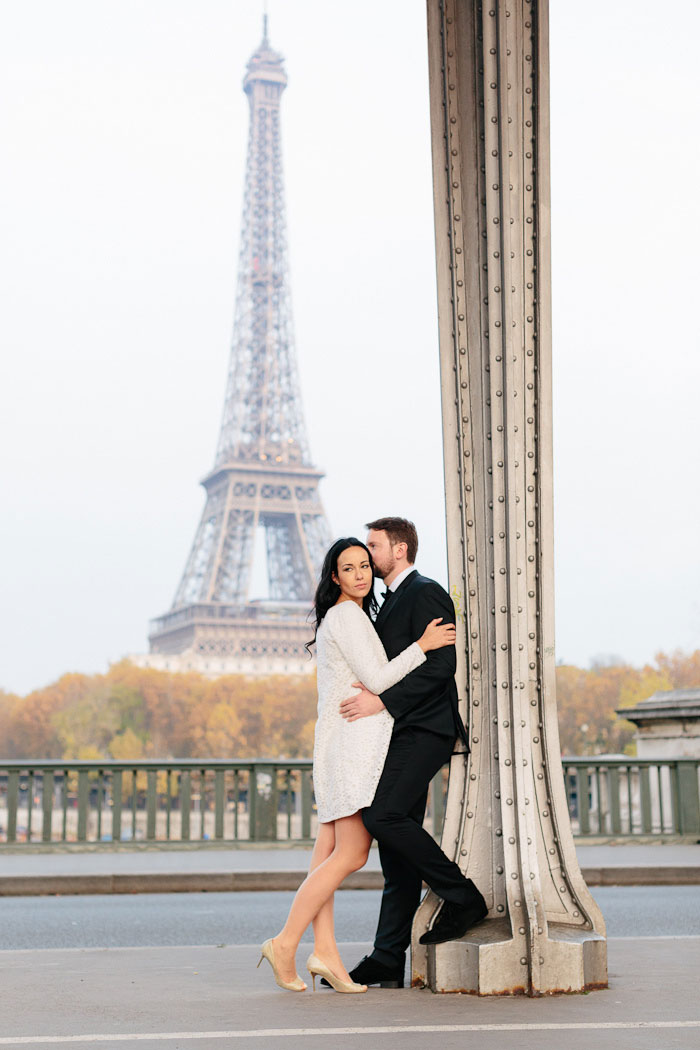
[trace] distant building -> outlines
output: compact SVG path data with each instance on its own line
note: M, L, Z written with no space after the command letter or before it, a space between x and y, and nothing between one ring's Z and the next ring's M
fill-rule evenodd
M700 687L691 689L658 692L631 708L617 709L618 716L634 723L637 729L635 737L637 748L637 758L700 758Z

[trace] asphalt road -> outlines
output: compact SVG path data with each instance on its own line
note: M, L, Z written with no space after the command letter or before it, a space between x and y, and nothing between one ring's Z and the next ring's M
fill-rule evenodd
M212 893L15 898L0 898L0 950L33 949L257 944L281 927L293 895L285 892L263 893ZM672 887L599 887L593 892L606 918L609 937L700 935L700 886ZM339 942L372 941L379 908L379 893L372 891L344 891L336 895L336 933Z

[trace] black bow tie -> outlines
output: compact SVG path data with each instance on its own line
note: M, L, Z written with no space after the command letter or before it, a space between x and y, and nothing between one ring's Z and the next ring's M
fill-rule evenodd
M383 592L382 593L382 597L385 601L387 600L394 595L395 592L389 589Z

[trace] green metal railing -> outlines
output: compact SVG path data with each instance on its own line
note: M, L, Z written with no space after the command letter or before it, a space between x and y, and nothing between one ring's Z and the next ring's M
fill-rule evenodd
M242 761L208 760L110 762L0 761L0 847L32 843L200 842L304 842L315 836L317 822L311 777L312 761L259 759ZM700 835L699 760L564 758L564 778L574 832L579 838ZM435 835L442 829L446 770L432 784L426 824Z
M96 762L91 761L57 762L0 761L0 843L13 844L28 842L186 842L308 840L315 832L310 760L276 761L179 760L173 761Z
M596 758L564 758L563 763L566 789L574 833L580 837L613 837L700 836L700 759L664 759Z

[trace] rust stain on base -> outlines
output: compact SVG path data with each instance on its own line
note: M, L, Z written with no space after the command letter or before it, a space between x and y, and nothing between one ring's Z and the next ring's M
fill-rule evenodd
M435 994L455 994L468 995L476 997L494 997L527 995L524 985L510 989L506 989L497 993L487 993L472 989L463 988L451 989L438 989Z
M551 989L544 991L538 991L531 988L527 989L523 986L516 986L496 992L481 992L477 990L464 988L448 989L437 989L434 994L456 994L487 998L526 996L530 998L540 998L552 996L575 995L585 994L590 991L607 990L609 986L607 982L590 982L580 989ZM424 983L414 978L411 987L425 987Z

